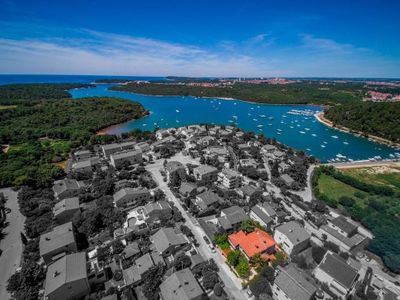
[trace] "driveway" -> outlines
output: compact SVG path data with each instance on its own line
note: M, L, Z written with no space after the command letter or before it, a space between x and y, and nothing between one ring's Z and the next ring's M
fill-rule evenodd
M0 257L0 299L10 299L10 295L6 290L7 282L9 278L19 266L23 249L20 234L24 229L24 225L25 217L20 213L17 198L17 192L15 192L10 189L0 189L0 193L4 193L7 199L6 206L12 210L7 216L6 221L8 225L3 231L6 236L3 240L0 241L0 249L4 251Z
M219 274L225 286L224 290L225 290L230 298L239 300L244 299L249 299L245 291L242 289L241 282L232 272L226 264L222 255L217 251L216 253L212 253L209 247L206 243L203 238L205 234L201 227L198 225L197 221L188 215L186 211L182 207L180 201L176 198L167 185L167 183L163 181L163 177L159 171L163 166L163 160L159 160L152 164L147 165L146 168L152 175L158 184L160 189L166 194L167 198L174 202L175 206L179 209L186 221L185 225L192 231L199 244L198 250L204 259L214 259L219 268ZM180 155L179 154L167 160L173 160L180 161L183 163L189 162L190 158Z

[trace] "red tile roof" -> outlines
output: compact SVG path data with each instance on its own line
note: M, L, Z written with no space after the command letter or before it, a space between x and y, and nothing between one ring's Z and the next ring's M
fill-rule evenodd
M266 232L256 228L253 232L249 233L245 233L244 231L240 231L236 233L229 235L228 239L235 248L239 246L248 257L252 257L256 254L265 252L266 250L276 246L275 240Z

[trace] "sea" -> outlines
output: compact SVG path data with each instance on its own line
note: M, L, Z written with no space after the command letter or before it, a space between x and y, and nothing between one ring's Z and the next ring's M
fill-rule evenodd
M270 138L274 138L278 141L289 146L314 156L323 162L376 159L388 159L400 157L400 149L371 141L365 138L330 128L316 120L313 114L322 111L322 107L309 105L276 105L252 103L235 99L206 98L187 96L154 96L108 90L113 84L99 84L91 88L74 89L69 91L74 99L95 96L117 97L141 103L151 113L146 117L113 126L107 130L107 134L120 134L135 129L150 130L206 123L224 125L234 125L246 131L252 131ZM0 75L0 84L29 83L93 83L96 79L111 78L156 81L165 80L165 77L77 75ZM299 110L302 114L292 114Z

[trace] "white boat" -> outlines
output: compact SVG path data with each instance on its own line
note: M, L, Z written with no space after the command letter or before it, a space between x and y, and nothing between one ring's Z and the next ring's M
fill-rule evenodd
M266 116L264 115L259 115L260 118L266 118Z
M335 135L330 137L333 137L331 138L338 139L338 136Z
M309 128L305 128L306 132L307 131L311 130Z
M260 124L261 125L257 125L257 127L262 128L264 126Z
M313 138L314 137L318 136L316 134L312 134Z
M258 120L254 118L253 121L257 122Z
M289 127L292 129L295 127L291 126Z
M343 159L348 158L346 156L339 153L335 156L338 158L342 158Z
M343 144L348 145L349 143L345 141L344 143L343 141Z
M147 126L147 124L142 124L142 126Z
M326 146L322 144L323 145L319 145L323 148L327 147Z
M268 126L272 126L274 124L270 123L269 122Z
M239 118L235 115L233 115L232 118L236 119Z
M307 133L304 131L299 131L299 133L303 134Z
M176 111L178 114L180 112L177 108Z

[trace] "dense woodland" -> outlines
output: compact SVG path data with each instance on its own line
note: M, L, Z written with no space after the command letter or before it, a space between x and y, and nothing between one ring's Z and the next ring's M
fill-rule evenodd
M368 135L373 135L384 138L397 143L400 142L400 102L388 103L362 102L358 102L356 103L350 103L343 105L339 105L329 108L325 113L326 118L333 122L333 124L343 126L355 131L360 131Z
M18 186L26 184L36 187L48 186L52 180L63 173L62 169L56 164L66 159L72 147L88 144L94 140L101 139L94 134L99 130L110 125L141 117L145 114L144 108L139 103L113 98L86 98L78 100L72 100L69 93L64 90L65 88L78 87L78 85L42 84L31 84L29 85L12 85L0 87L0 103L12 106L0 110L0 144L10 145L8 151L0 153L0 186ZM18 87L20 87L20 95L18 98Z
M284 85L258 84L237 83L232 86L222 87L205 87L191 86L180 84L174 84L147 83L141 84L133 83L112 87L111 89L116 90L132 92L143 94L158 95L187 95L207 97L225 97L251 101L255 102L277 104L320 104L343 103L353 101L361 100L366 90L362 83L329 83L323 84L313 81L308 81Z
M387 267L394 272L400 273L400 232L398 229L400 226L400 205L399 201L400 195L391 188L386 186L379 186L362 181L341 172L331 167L321 167L315 170L313 181L313 188L315 196L320 200L332 207L341 209L343 213L348 215L353 219L360 222L373 233L375 237L369 244L368 249L381 257ZM341 197L338 201L328 197L320 191L318 184L321 174L325 174L362 192L355 192L353 197Z

